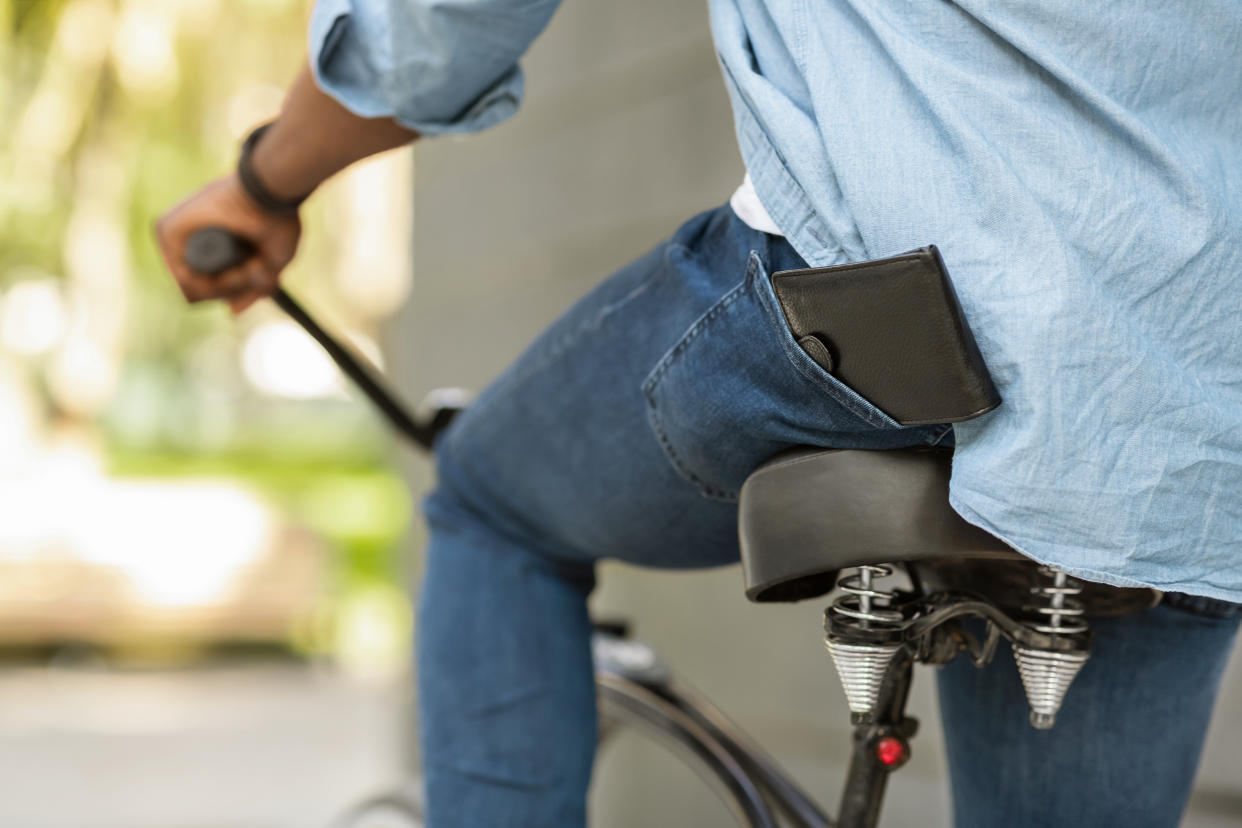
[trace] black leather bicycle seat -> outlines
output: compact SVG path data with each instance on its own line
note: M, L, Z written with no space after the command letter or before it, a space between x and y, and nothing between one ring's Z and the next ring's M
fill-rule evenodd
M894 563L930 558L982 558L1027 560L996 537L962 519L947 503L952 449L926 448L874 451L803 448L780 455L753 472L742 488L739 505L739 534L747 597L756 602L795 601L826 594L833 588L839 569L866 564Z

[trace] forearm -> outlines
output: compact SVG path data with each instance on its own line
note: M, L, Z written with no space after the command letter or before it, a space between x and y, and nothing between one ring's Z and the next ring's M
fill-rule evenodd
M308 66L304 66L287 93L279 116L255 147L252 162L255 173L272 194L283 199L291 199L309 194L330 176L363 158L410 143L419 135L390 118L366 119L353 114L317 87Z

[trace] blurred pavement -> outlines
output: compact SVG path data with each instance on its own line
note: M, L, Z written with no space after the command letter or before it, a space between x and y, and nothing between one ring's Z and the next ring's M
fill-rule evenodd
M358 683L323 670L294 663L256 662L210 668L150 671L82 667L0 669L0 826L7 828L322 828L361 796L399 786L409 743L409 688L405 682ZM627 615L637 621L637 632L776 756L809 791L833 808L843 776L848 740L846 707L819 638L816 602L793 606L754 606L744 602L736 568L696 574L654 573L609 566L595 608L603 615ZM730 824L727 813L692 772L636 735L621 735L601 758L592 801L594 828L714 828ZM948 804L931 676L920 670L910 711L924 722L911 762L891 783L883 826L949 828ZM1204 759L1195 801L1183 828L1221 828L1242 825L1242 770L1235 746L1242 729L1242 659L1234 660Z
M406 739L403 708L409 697L401 683L365 684L297 663L258 662L210 668L156 671L29 667L0 669L0 826L7 828L325 828L329 819L363 796L392 786L401 778Z

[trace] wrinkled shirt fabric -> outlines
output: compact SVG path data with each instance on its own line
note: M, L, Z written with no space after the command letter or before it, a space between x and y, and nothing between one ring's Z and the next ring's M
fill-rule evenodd
M814 267L877 258L933 243L939 247L1004 404L983 418L957 425L950 500L957 512L1029 556L1085 578L1120 585L1143 585L1237 602L1242 596L1242 0L1082 2L1035 0L709 0L711 24L747 172L764 207L801 256ZM519 59L553 14L558 0L319 0L311 21L311 60L319 85L349 109L364 116L391 116L425 135L482 130L515 114L524 92Z

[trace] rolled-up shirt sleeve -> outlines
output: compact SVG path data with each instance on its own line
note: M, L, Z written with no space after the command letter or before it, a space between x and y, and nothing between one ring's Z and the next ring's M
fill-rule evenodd
M551 18L561 0L317 0L310 22L310 64L318 86L353 113L366 117L390 117L425 135L474 132L494 125L515 114L523 96L523 76L518 61Z

